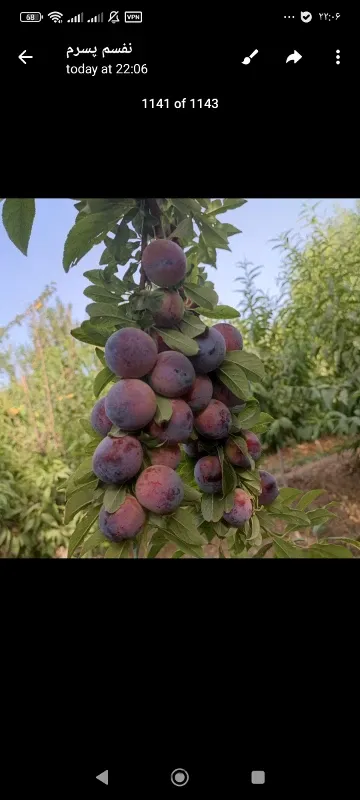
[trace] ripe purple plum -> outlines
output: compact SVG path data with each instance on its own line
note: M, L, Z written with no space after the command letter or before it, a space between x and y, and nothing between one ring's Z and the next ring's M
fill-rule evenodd
M224 359L226 354L226 345L225 340L221 333L210 326L205 332L194 339L199 346L199 352L195 355L190 358L197 374L206 374L218 368Z
M136 438L129 436L114 438L108 436L100 442L93 455L92 468L94 473L99 479L105 483L122 483L135 476L142 466L143 456L142 448L140 443Z
M130 327L120 329L111 335L107 341L105 347L105 358L107 366L111 369L114 374L123 378L140 378L149 373L155 364L158 355L156 343L146 332L136 328Z
M107 512L104 506L101 509L99 517L99 526L101 531L108 540L115 542L119 542L125 539L130 539L136 536L144 525L146 518L145 512L134 496L127 495L126 499L117 511L113 513Z
M275 477L266 471L260 470L259 472L261 483L261 493L258 499L260 505L266 506L270 504L275 500L279 493L278 486Z
M200 412L206 408L213 396L213 386L210 378L206 375L201 375L196 377L195 381L189 392L184 395L184 399L189 405L193 412Z
M169 421L159 425L153 421L148 428L148 432L153 436L157 438L162 442L166 442L169 444L176 444L180 442L187 442L193 430L193 414L187 403L179 399L171 400L172 410L172 415Z
M163 294L160 307L153 313L155 325L159 327L171 328L176 325L182 320L184 313L184 304L181 297L177 291L167 291L169 290L163 292Z
M228 323L218 323L211 327L219 331L225 339L226 347L227 351L239 350L243 350L243 338L240 332L232 325Z
M125 379L117 382L110 390L106 398L105 409L108 417L113 423L123 430L130 431L140 430L147 425L153 418L156 412L157 404L156 397L152 389L145 382L138 379Z
M175 398L182 396L191 388L195 381L195 372L191 363L187 357L181 353L176 351L167 351L159 354L155 365L148 377L149 384L155 392L166 397Z
M234 504L230 512L223 514L223 519L231 525L231 526L236 527L242 526L252 515L252 502L250 496L243 490L239 488L235 490L234 497Z
M168 466L152 466L144 470L139 477L136 483L135 490L136 497L138 501L143 507L156 514L163 515L173 513L181 503L184 497L184 487L180 476Z
M222 439L228 436L232 423L230 411L224 404L217 400L211 400L206 408L195 417L194 426L200 435L212 439Z
M171 445L167 446L166 445L156 448L152 448L149 452L150 459L153 466L166 466L174 470L178 467L181 459L181 451L179 445Z
M201 458L197 461L194 471L194 478L199 488L202 492L211 494L222 491L222 473L220 461L217 456L208 455Z
M223 384L219 381L215 379L213 382L213 398L218 400L223 403L229 408L233 408L236 406L240 407L245 405L245 402L238 398L237 398L235 394Z
M105 407L105 396L96 402L93 408L91 413L90 422L92 426L96 433L103 436L107 435L111 429L113 424L106 414Z
M181 282L184 278L186 273L186 257L182 248L173 241L165 239L155 239L147 245L142 255L142 266L149 281L162 288L166 288L174 286Z
M225 453L230 463L243 469L250 469L251 464L248 458L237 446L233 440L229 439L225 447ZM261 444L259 439L253 432L244 430L239 435L245 440L248 450L249 455L256 461L260 458L261 452Z

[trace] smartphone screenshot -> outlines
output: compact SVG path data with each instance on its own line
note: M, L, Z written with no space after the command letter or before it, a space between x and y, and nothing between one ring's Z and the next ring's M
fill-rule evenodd
M0 23L1 124L0 219L0 564L4 617L11 625L2 683L10 714L2 757L8 797L35 786L48 796L55 788L85 796L131 797L140 794L235 797L282 796L334 788L348 795L357 780L348 732L356 704L353 660L344 657L346 645L356 640L357 621L348 637L344 628L358 600L347 600L360 554L360 212L357 145L358 9L310 7L299 11L257 4L146 3L130 11L129 6L3 7ZM35 680L27 674L40 649L35 642L37 627L45 654ZM336 655L315 654L332 644ZM30 699L36 708L27 715L23 707ZM336 706L349 718L339 723ZM41 706L49 721L40 725Z

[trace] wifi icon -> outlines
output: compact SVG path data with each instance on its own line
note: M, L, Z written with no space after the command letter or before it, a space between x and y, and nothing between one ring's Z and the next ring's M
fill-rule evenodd
M48 13L48 17L54 22L62 22L62 20L63 14L59 12L56 11Z

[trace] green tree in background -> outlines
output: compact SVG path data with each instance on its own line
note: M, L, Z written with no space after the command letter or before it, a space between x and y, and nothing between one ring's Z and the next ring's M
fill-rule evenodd
M253 387L262 409L277 417L263 436L271 447L280 447L292 441L308 441L327 434L356 436L360 429L360 320L358 312L360 300L360 203L355 211L340 211L334 216L324 220L318 218L315 207L304 209L302 216L304 233L300 236L289 231L282 235L275 246L283 255L279 297L271 298L256 285L262 270L247 263L237 265L243 273L236 280L241 283L239 308L242 322L236 323L241 329L248 349L258 354L266 366L264 380Z
M85 415L92 404L92 382L96 372L94 355L89 348L74 340L69 334L73 324L70 307L65 307L58 298L52 308L49 304L55 287L48 287L26 312L0 331L0 379L2 387L0 391L0 552L2 556L53 556L56 547L66 546L75 524L64 526L64 485L81 457L88 438L78 423L79 407ZM8 341L9 333L14 324L28 326L28 344L11 348Z

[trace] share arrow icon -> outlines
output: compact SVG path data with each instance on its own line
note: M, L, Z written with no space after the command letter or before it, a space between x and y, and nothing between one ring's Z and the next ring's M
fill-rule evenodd
M302 58L301 54L294 50L294 52L286 58L286 63L293 61L295 63L296 63Z

